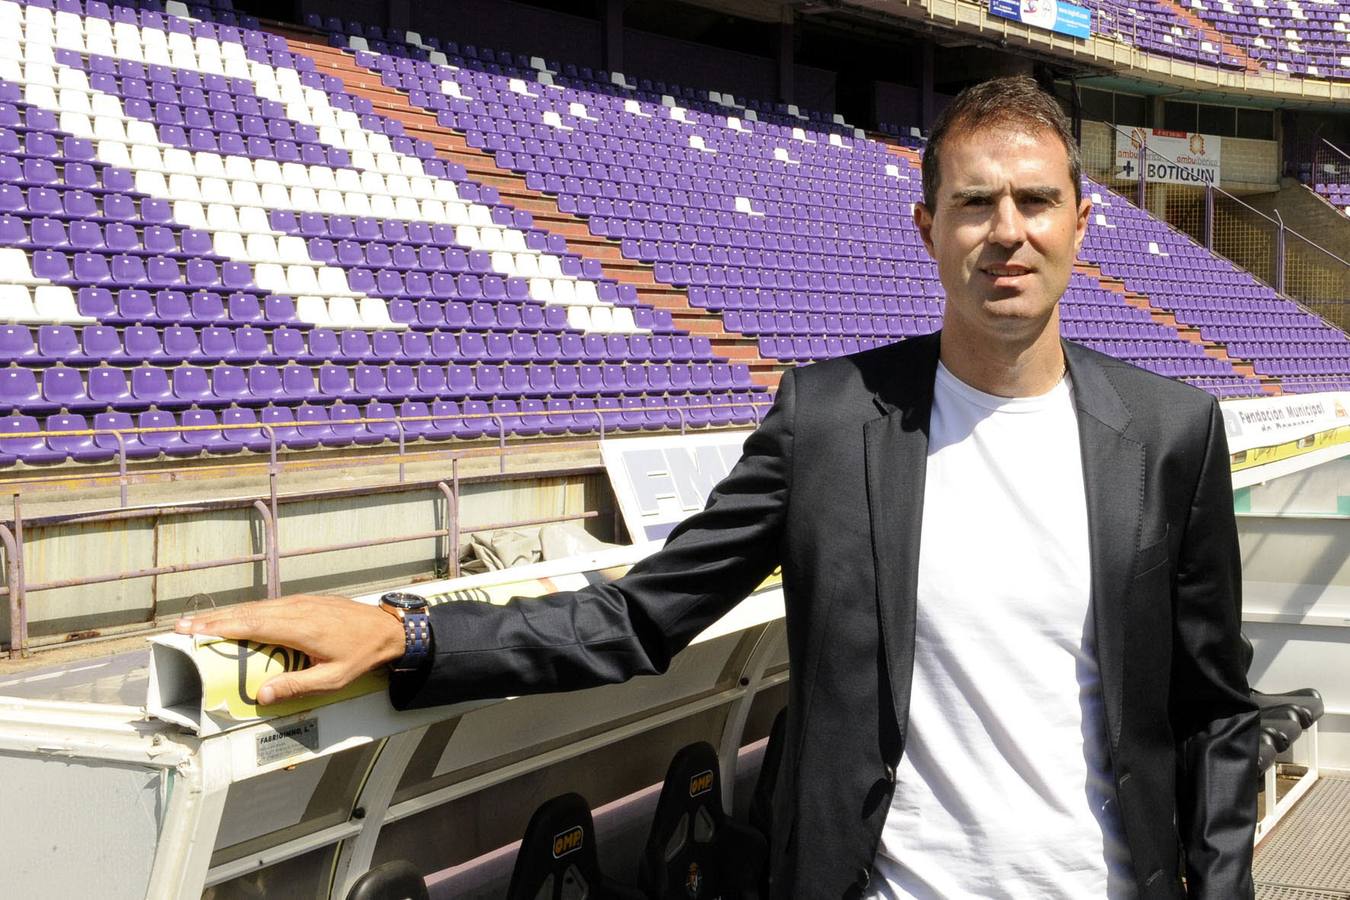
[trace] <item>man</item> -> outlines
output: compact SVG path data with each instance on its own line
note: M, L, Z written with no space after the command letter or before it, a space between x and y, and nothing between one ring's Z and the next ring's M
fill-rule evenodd
M390 692L399 707L592 685L664 670L674 654L782 563L792 677L785 749L775 804L772 890L781 897L1248 897L1255 812L1257 724L1239 652L1240 576L1225 439L1217 404L1203 393L1060 340L1057 307L1085 232L1091 204L1080 196L1078 154L1057 104L1026 78L1007 78L964 91L937 122L923 159L924 200L914 218L947 293L943 332L784 373L773 409L745 443L743 459L665 546L618 582L502 606L461 603L433 610L434 662L413 675L396 675ZM297 645L320 665L270 682L273 697L335 687L404 653L405 637L386 613L336 598L300 598L208 613L180 629Z

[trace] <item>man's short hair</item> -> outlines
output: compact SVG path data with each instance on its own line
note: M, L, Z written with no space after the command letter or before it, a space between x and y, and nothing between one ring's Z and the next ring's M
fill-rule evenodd
M1081 201L1081 155L1068 119L1055 99L1040 88L1030 76L1020 75L992 79L962 90L937 118L923 154L921 170L924 206L934 212L940 177L940 160L944 141L954 132L960 133L996 127L1010 127L1028 134L1049 131L1059 137L1065 146L1076 203Z

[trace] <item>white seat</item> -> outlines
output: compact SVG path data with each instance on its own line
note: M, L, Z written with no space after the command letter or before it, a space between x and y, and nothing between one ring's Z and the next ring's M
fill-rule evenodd
M330 211L344 208L343 193L337 190L330 188L326 188L317 191L317 199L321 211Z
M240 230L246 233L254 232L265 233L271 233L270 222L265 211L260 206L239 206L238 213Z
M230 203L232 199L229 180L223 177L207 176L200 179L200 188L201 198L204 203Z
M362 171L360 176L361 190L370 195L386 195L389 193L385 179L379 172L371 171Z
M91 115L92 111L89 94L83 91L69 88L64 88L59 91L58 98L58 106L59 110Z
M542 276L555 279L559 279L563 277L559 258L551 254L540 254L538 258L538 265L539 271Z
M378 218L397 218L397 211L393 199L386 194L382 195L372 195L370 198L370 204L371 214Z
M168 189L171 197L197 200L201 199L200 187L197 179L193 176L182 174L173 174L168 176Z
M279 263L283 261L278 250L275 236L270 233L248 233L245 239L246 245L246 258L253 261L263 263Z
M575 284L573 281L564 278L552 279L554 303L571 305L576 303Z
M419 217L428 222L439 223L446 220L446 205L441 201L433 199L422 199L419 204Z
M254 176L255 180L261 183L283 183L283 178L279 164L274 159L258 159L253 162Z
M213 251L218 255L237 260L249 260L242 235L236 231L226 231L213 228Z
M314 266L293 264L286 267L286 277L289 290L293 295L308 294L315 294L320 293Z
M276 248L279 261L286 264L312 265L304 239L298 236L290 235L284 235L276 238Z
M482 245L478 229L470 225L460 225L456 227L456 243L470 249L481 249Z
M392 153L392 145L387 135L381 133L371 132L367 134L367 145L370 150L375 153Z
M97 155L100 161L111 166L116 166L131 169L130 160L127 145L113 141L100 141L97 146ZM80 135L79 131L70 127L64 115L61 121L61 129L69 133Z
M578 306L573 306L567 308L567 319L569 328L580 330L584 332L592 330L590 312L586 307Z
M468 226L468 205L453 200L444 202L445 217L444 221L456 226Z
M336 170L334 174L335 186L340 190L346 192L350 191L364 193L361 183L359 174L351 169L344 168Z
M307 175L310 185L317 190L331 190L337 187L334 173L331 168L315 164L309 167Z
M460 202L457 190L453 182L446 179L437 179L434 184L434 192L436 199L441 200L447 203L455 202L456 203ZM464 215L467 217L467 210Z
M254 282L260 288L266 291L285 294L289 292L285 272L279 263L264 262L254 264Z
M434 188L434 180L420 173L420 174L407 176L410 196L421 198L425 197L433 192ZM421 165L418 161L419 169Z
M489 251L501 249L505 249L502 237L502 229L494 227L481 227L478 229L480 245L480 249Z
M596 305L601 303L594 283L586 280L579 280L574 282L575 298L576 302L588 305Z
M624 307L616 306L610 308L612 317L614 330L628 333L644 331L636 326L631 309Z
M397 217L402 219L413 220L420 218L421 212L417 200L412 197L404 196L394 199L394 207Z
M188 228L203 229L207 227L207 223L202 205L198 201L186 200L175 200L173 204L173 216L175 223Z
M229 201L238 206L263 206L262 194L258 192L258 186L250 181L231 181L229 185Z
M540 277L529 279L529 293L531 298L536 301L541 303L550 304L554 303L553 286L551 280Z
M358 292L352 291L346 278L345 270L341 267L329 266L320 266L317 273L317 282L320 292L328 296L338 296L342 295L359 296Z
M530 248L526 245L524 233L519 230L514 228L503 229L503 247L506 251L518 254L525 254L536 255L537 251Z
M52 285L39 285L34 289L33 304L35 313L43 320L62 324L80 324L97 322L96 318L82 315L78 312L72 290L68 287Z
M318 326L328 327L333 324L327 304L322 297L311 295L296 296L296 317L302 321Z
M263 184L256 185L261 205L265 208L291 208L292 200L290 194L282 184L268 182Z
M359 299L359 311L362 323L362 327L374 329L391 330L389 329L404 330L409 326L403 323L394 323L389 316L386 301L382 298L366 296Z
M328 313L332 327L340 328L358 328L364 326L357 308L356 298L350 297L333 297L328 302Z
M485 227L493 227L493 223L490 211L485 205L475 203L468 206L468 216L470 224L480 228Z
M166 147L162 154L164 170L171 174L175 173L197 177L197 164L192 157L192 153L179 147Z
M0 284L0 321L15 323L33 323L42 321L36 314L28 288L17 284ZM10 250L0 250L0 254L10 253Z
M28 105L49 109L55 109L59 107L56 91L50 86L29 83L24 85L24 100Z
M158 148L142 145L131 145L130 150L131 166L138 171L163 171L163 165L162 156Z
M317 193L309 186L300 186L289 189L290 203L291 207L297 210L309 212L322 212L323 209L319 202Z
M134 181L137 192L161 198L170 196L168 186L161 172L141 170L136 172Z
M206 227L214 233L225 232L236 233L232 235L239 243L239 253L224 253L217 248L217 253L236 258L242 258L242 238L237 232L241 231L238 219L236 208L230 204L220 203L213 203L206 206Z
M299 186L311 187L308 168L304 164L295 162L286 162L281 167L281 174L283 183L292 188Z
M367 216L371 215L371 208L369 199L365 194L354 191L349 191L344 194L344 205L346 214L353 216Z
M154 127L151 123L139 120L130 119L125 122L125 132L129 143L140 143L150 145L159 145L158 135ZM117 99L107 95L99 95L108 99L115 103Z
M192 165L197 175L204 178L217 178L224 179L226 176L223 158L217 154L199 151L193 155Z
M611 332L616 331L611 307L601 305L589 308L592 331Z
M536 277L540 275L538 264L538 259L535 255L522 253L513 256L505 251L493 254L494 268L502 271L495 261L499 255L513 260L513 274L523 277Z

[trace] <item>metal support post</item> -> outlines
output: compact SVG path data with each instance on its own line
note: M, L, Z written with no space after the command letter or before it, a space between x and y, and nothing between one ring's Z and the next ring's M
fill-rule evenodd
M10 639L9 658L18 659L24 656L26 641L23 578L19 561L21 556L19 545L10 529L0 523L0 541L5 548L10 615Z
M254 502L254 507L259 513L263 523L263 530L267 592L268 599L274 599L280 596L279 562L279 547L277 537L276 521L268 507L260 498Z

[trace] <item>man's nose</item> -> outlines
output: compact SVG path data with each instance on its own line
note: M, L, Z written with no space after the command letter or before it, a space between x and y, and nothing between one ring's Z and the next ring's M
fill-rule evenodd
M989 237L990 242L1005 246L1013 246L1025 241L1025 220L1014 198L1005 196L999 199L994 208Z

